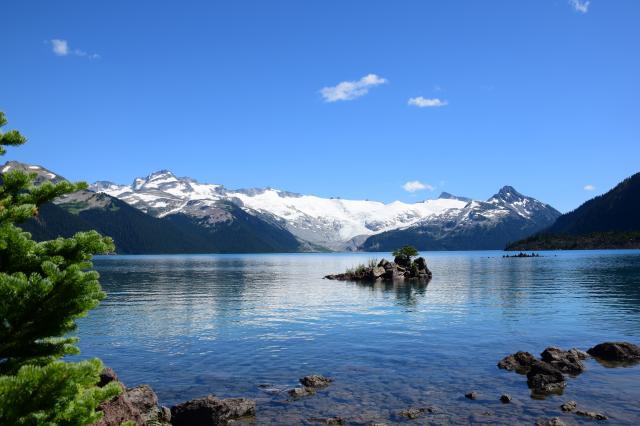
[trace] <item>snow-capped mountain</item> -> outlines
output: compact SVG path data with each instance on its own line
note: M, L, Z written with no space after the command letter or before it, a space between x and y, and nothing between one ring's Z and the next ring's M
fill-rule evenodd
M227 202L213 203L208 199L187 201L184 209L190 211L190 216L178 212L155 217L117 198L102 192L81 190L56 198L53 202L40 206L37 216L21 224L38 241L54 239L61 236L68 237L82 231L94 230L113 238L118 253L148 254L157 253L270 252L293 252L314 249L303 244L292 234L277 223L271 223L247 213L235 204ZM3 174L13 171L20 171L36 175L35 184L39 185L48 181L55 182L64 181L63 177L40 166L10 161L0 167L0 181ZM154 185L163 186L160 178L146 188L161 193ZM118 191L117 186L104 184L113 191ZM167 199L175 202L175 195ZM194 207L203 203L200 209Z
M416 233L412 230L437 229L439 238L465 233L478 227L482 229L498 229L506 223L517 223L517 232L511 233L506 230L506 238L517 239L522 232L535 231L551 224L559 214L555 209L532 198L524 196L511 187L506 186L487 201L476 201L443 193L439 198L413 203L393 202L388 204L365 200L346 200L297 194L270 188L231 190L221 185L200 183L193 179L177 177L169 171L163 170L151 174L145 178L136 178L131 185L122 185L103 181L94 183L89 189L115 197L151 215L162 218L178 214L198 219L199 223L214 226L219 222L233 220L228 208L230 204L238 207L248 214L285 229L312 248L326 248L334 250L355 249L375 249L381 247L379 243L368 243L377 235L386 235L396 231Z
M424 250L502 249L509 243L548 227L559 217L560 213L552 207L533 198L522 195L510 186L506 186L485 202L471 200L462 209L450 211L448 215L427 217L409 226L374 235L363 242L359 248L371 251L392 249L400 244L410 244ZM450 198L450 194L445 194Z

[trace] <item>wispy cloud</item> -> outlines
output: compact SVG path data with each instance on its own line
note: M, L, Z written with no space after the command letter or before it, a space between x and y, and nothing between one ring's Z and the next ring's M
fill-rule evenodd
M583 189L586 191L593 191L597 188L594 185L588 184L586 185L585 185Z
M423 190L426 190L433 191L435 188L431 185L415 180L413 181L409 181L405 183L402 187L405 191L412 193Z
M75 56L86 57L90 59L99 59L100 55L93 53L89 53L85 51L78 49L72 49L69 45L68 40L58 39L52 39L48 41L51 44L53 53L58 56L68 56L72 55Z
M447 105L447 100L442 100L438 98L425 98L421 96L417 97L411 98L408 100L408 104L414 106L421 108L430 107L441 107Z
M335 86L322 88L320 92L326 103L327 102L331 102L352 100L367 94L370 88L389 82L386 79L382 78L375 74L369 74L356 81L345 81L341 82Z
M590 5L590 1L588 0L569 0L570 5L577 11L581 13L587 13Z

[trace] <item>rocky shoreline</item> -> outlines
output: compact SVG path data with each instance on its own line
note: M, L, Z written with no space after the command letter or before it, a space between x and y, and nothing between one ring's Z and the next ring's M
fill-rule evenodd
M169 407L160 406L155 392L147 384L128 388L121 383L113 370L105 369L101 375L99 387L115 381L120 384L123 391L120 395L99 406L104 415L94 426L119 426L128 421L137 426L204 426L227 425L237 423L261 423L256 416L256 401L245 398L232 398L222 399L209 395ZM529 352L520 351L504 357L496 364L499 369L510 371L526 376L527 384L531 391L531 397L537 399L552 394L561 395L567 385L567 379L573 378L586 371L585 360L591 358L608 367L625 366L640 363L640 346L625 342L604 342L584 351L575 348L567 350L549 346L537 358ZM540 419L535 424L539 426L562 426L566 424L559 416L574 415L583 419L605 421L610 417L607 413L584 407L574 400L568 400L558 406L558 416ZM319 375L310 375L300 378L298 387L276 392L288 396L290 402L309 397L334 383L334 379ZM404 422L428 417L430 421L445 422L449 412L437 406L415 406L398 410L390 416L389 422ZM316 418L306 418L305 424L345 425L353 423L339 416ZM481 404L486 400L477 392L472 390L463 395L466 399ZM512 396L505 393L496 393L492 399L503 404L512 404ZM382 422L356 423L371 426L387 426ZM271 385L259 385L266 388ZM485 416L492 415L486 411Z

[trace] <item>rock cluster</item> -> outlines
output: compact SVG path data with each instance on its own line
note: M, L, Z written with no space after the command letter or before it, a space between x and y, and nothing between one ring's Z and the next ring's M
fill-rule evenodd
M381 280L388 281L410 279L430 280L432 276L432 272L428 269L426 261L423 257L419 257L412 261L411 259L405 256L396 256L393 262L383 259L375 265L366 266L362 265L354 270L350 270L341 274L334 274L325 276L326 279L346 281L372 281Z
M515 371L520 374L526 374L527 382L533 393L538 394L561 393L566 385L565 375L576 376L582 373L585 369L584 360L590 356L609 363L623 363L640 362L640 347L627 342L605 342L592 347L586 352L574 348L567 351L554 347L548 347L541 354L540 359L536 359L531 353L521 351L507 356L498 362L498 367L510 371ZM588 417L592 417L584 413Z
M93 426L119 426L128 421L137 426L172 426L226 425L238 419L255 415L256 402L242 398L219 399L211 395L176 405L170 409L158 406L158 399L152 388L147 385L142 385L131 388L127 388L121 383L114 371L106 367L101 374L98 386L103 386L116 380L122 388L122 393L111 400L101 404L97 409L103 413L102 418L96 422Z
M432 406L427 407L419 407L409 408L398 412L398 416L404 418L412 420L419 418L426 414L438 414L443 412L440 408Z
M584 352L577 349L571 349L567 351L554 347L548 347L541 354L541 360L536 359L531 353L521 351L514 354L509 355L498 362L498 367L504 369L527 375L527 383L534 393L538 394L561 393L566 385L565 374L575 376L583 372L585 367L582 362L588 355Z
M122 390L121 394L107 402L103 402L97 409L103 413L103 417L94 424L96 426L118 426L127 421L131 421L136 426L145 426L149 424L153 424L159 426L167 426L171 425L171 411L166 407L159 407L157 397L154 391L147 385L142 385L131 388L126 388L119 380L113 369L105 368L101 374L98 386L102 387L111 382L118 382Z

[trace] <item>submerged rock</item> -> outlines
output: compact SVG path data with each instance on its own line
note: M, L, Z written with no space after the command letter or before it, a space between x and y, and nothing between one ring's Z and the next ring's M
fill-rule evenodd
M571 400L562 404L560 407L562 411L567 412L572 412L576 410L577 406L577 405L576 401Z
M309 375L299 379L300 383L304 386L308 388L321 388L326 387L333 382L333 379L319 375Z
M346 425L347 423L344 419L338 416L334 416L336 417L320 418L313 418L309 419L309 422L322 424L331 425L336 425L340 426L342 425Z
M593 357L606 361L617 362L640 362L640 347L636 345L626 342L606 342L597 345L591 348L586 352Z
M543 419L539 420L536 422L536 426L566 426L566 422L565 424L559 417L553 417L555 418L547 419Z
M541 361L535 361L531 366L530 370L527 374L527 382L529 387L536 393L540 394L557 393L561 393L566 385L562 372L551 364Z
M473 391L466 393L465 396L468 399L472 400L476 400L478 396L477 392Z
M515 371L521 374L526 374L530 370L531 366L536 360L534 356L528 352L519 351L514 354L509 355L504 358L497 363L498 367L509 371Z
M243 398L218 399L212 395L193 400L171 407L171 421L173 426L203 426L226 425L235 420L245 417L254 416L256 407L255 401Z
M430 406L428 407L414 407L403 410L398 412L398 416L409 419L416 419L426 414L444 414L443 410L435 406Z
M287 391L287 392L290 396L295 398L299 398L315 394L315 390L313 388L301 387L296 387L298 388L293 388Z
M512 397L510 395L506 394L502 394L500 398L500 401L503 403L510 403L512 399Z
M607 416L601 413L594 412L590 411L579 410L575 411L575 414L581 416L586 417L593 420L607 420L608 418Z

